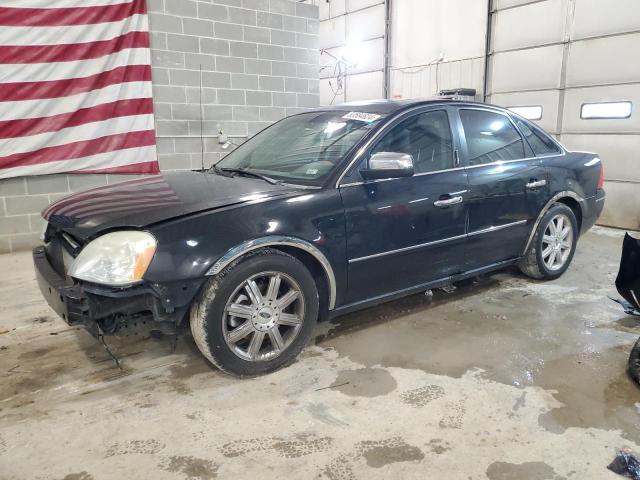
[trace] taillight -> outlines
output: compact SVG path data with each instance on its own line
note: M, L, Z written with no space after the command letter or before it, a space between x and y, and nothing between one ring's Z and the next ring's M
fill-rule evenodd
M600 171L598 180L597 185L597 189L601 189L603 188L604 180L604 170L603 163L601 160L600 165Z

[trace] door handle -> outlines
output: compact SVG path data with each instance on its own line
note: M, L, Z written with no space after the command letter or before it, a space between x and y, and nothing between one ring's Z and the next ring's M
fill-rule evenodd
M445 208L452 205L459 204L463 202L463 197L461 196L454 196L454 197L438 200L434 202L434 206L436 206L441 208Z
M529 189L535 189L546 185L546 180L533 180L535 181L530 181L530 182L526 184L526 188Z

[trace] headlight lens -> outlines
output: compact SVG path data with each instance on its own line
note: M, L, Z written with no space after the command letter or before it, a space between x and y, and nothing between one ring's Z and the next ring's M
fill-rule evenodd
M156 240L150 233L139 231L120 231L106 234L90 242L81 252L71 265L68 274L74 278L91 282L113 286L125 286L141 280L147 269L155 253L156 247Z

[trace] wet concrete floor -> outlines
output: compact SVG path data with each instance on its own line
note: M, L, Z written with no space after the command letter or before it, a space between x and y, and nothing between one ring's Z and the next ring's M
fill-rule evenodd
M199 355L188 333L180 338L173 352L171 340L140 337L112 340L112 346L124 365L119 371L100 345L84 331L68 327L49 310L37 290L28 253L0 256L0 449L0 479L118 479L122 478L191 479L270 477L346 479L396 478L507 479L552 479L619 478L604 468L622 445L640 449L640 390L625 374L626 358L640 331L640 322L626 315L607 296L616 296L614 285L623 233L598 227L581 239L572 267L561 279L548 283L531 281L513 269L460 284L454 293L434 292L434 296L416 295L317 325L315 344L307 348L293 366L269 376L239 381L217 372Z

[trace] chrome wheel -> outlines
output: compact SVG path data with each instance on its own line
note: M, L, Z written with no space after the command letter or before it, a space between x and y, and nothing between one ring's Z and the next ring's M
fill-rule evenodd
M225 307L223 317L223 331L225 342L238 357L250 361L264 361L273 359L282 353L294 340L300 331L304 317L304 298L301 288L293 278L281 272L268 271L253 275L238 286L228 300Z
M564 214L556 214L548 224L544 232L542 240L542 258L545 265L550 271L556 271L564 267L571 253L573 242L573 230L571 220Z

